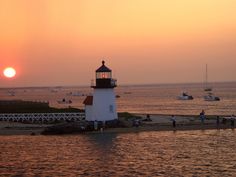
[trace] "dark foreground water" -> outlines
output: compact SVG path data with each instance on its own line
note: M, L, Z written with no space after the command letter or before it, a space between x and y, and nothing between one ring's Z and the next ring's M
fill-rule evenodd
M208 130L206 131L188 131L166 132L147 132L137 133L115 134L110 133L82 135L58 136L0 136L0 176L176 176L236 176L236 131L230 130Z

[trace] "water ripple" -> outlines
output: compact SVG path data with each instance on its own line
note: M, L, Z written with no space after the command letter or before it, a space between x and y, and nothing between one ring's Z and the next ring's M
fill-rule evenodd
M0 136L0 176L176 176L236 176L236 145L235 141L236 137L236 132L231 130L211 130L209 131L197 131L171 132L148 132L120 134L109 133L85 135L61 136Z

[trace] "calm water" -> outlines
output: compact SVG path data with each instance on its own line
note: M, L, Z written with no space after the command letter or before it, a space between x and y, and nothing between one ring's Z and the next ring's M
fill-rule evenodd
M230 130L208 130L206 131L158 132L126 133L127 134L98 134L82 135L60 136L0 136L0 176L175 176L236 176L236 131Z
M236 82L232 83L223 83L209 84L214 88L213 91L215 95L220 97L222 101L216 102L207 102L203 100L204 93L202 84L182 84L160 85L129 86L120 86L116 88L116 94L120 96L117 100L118 111L125 111L137 113L168 114L184 114L182 115L191 114L198 114L203 109L205 109L207 114L223 115L227 115L236 114ZM58 87L56 88L32 88L4 89L0 89L0 99L17 99L30 100L49 101L50 105L56 107L68 107L69 105L62 104L58 104L56 100L62 100L64 97L68 100L72 100L73 102L71 106L79 108L84 108L82 103L86 96L72 96L67 94L71 92L74 93L89 94L93 91L88 87ZM193 95L194 100L188 101L180 101L175 98L183 91L188 91L189 94ZM10 96L7 91L14 91L15 96Z

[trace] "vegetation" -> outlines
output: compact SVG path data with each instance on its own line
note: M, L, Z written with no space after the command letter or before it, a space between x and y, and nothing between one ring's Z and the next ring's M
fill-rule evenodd
M48 102L38 102L28 101L16 100L12 100L10 101L0 101L0 113L48 113L67 112L83 112L84 110L79 109L70 107L68 108L60 108L62 109L50 107Z
M121 112L119 113L118 114L119 119L120 118L124 118L125 120L136 119L141 119L141 117L139 116L137 116L131 113L127 112Z

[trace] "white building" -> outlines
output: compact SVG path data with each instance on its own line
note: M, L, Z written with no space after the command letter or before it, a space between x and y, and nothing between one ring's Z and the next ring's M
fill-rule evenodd
M94 120L101 121L105 121L114 120L118 118L116 108L116 99L114 89L116 86L116 80L112 79L112 70L105 66L105 62L103 60L102 62L102 66L96 70L96 81L95 85L91 86L94 89L93 96L88 96L85 100L84 99L86 120L91 121L96 121Z

